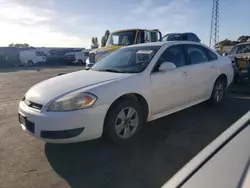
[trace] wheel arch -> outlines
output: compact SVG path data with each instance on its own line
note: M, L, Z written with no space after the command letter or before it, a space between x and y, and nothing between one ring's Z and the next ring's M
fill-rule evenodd
M106 119L109 113L113 106L114 106L120 102L125 100L127 99L131 99L137 102L139 102L140 105L143 113L144 120L147 120L149 113L149 106L147 101L141 94L135 93L126 93L128 94L124 94L117 98L109 107L105 116L105 118L104 122L106 122Z
M226 74L223 73L219 75L216 80L214 84L219 80L222 79L226 84L227 87L228 85L228 79L226 75Z

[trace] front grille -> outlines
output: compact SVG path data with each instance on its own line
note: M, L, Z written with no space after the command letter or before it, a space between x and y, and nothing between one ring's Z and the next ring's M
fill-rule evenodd
M95 63L95 53L90 53L89 56L89 62L91 63Z
M33 102L25 98L23 100L25 104L31 108L38 109L36 110L41 110L43 106L43 105L36 103Z

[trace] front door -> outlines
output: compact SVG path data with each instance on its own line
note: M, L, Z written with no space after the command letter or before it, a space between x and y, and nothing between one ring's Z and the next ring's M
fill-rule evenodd
M183 45L176 45L170 47L165 50L159 59L157 65L153 71L151 75L152 89L152 94L151 98L152 102L152 106L151 107L153 114L156 114L170 109L179 106L183 105L189 102L192 94L192 92L189 86L190 84L190 73L185 69L187 68L186 64L186 60ZM161 72L162 71L158 71L158 68L162 62L171 62L175 64L177 68L173 70Z

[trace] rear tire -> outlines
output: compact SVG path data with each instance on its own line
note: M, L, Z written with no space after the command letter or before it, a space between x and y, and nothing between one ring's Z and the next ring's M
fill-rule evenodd
M139 105L136 101L129 99L125 99L116 104L112 106L107 115L105 120L104 127L104 137L109 139L110 140L115 144L119 145L126 144L134 140L141 130L144 122L144 119L142 111Z
M208 102L209 102L209 104L215 105L219 105L223 103L225 99L226 93L226 84L225 80L220 78L220 79L217 80L214 85L213 89L212 94Z

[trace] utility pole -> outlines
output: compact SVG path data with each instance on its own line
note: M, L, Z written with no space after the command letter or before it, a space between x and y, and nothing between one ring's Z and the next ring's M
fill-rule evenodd
M216 43L220 42L219 41L219 0L213 0L212 14L211 25L210 36L210 40L209 45L210 47L215 49L216 47Z

